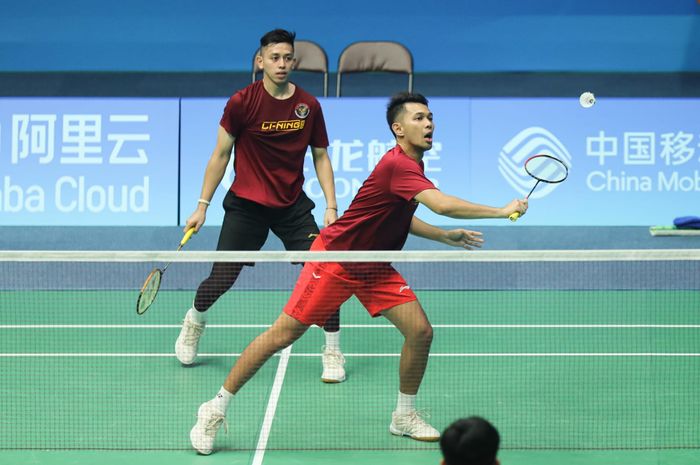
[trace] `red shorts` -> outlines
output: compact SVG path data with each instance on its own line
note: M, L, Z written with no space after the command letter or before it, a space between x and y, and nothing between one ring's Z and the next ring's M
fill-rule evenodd
M336 312L340 305L354 294L373 318L379 316L380 312L418 299L399 272L388 263L356 263L308 262L304 266L289 300L283 311L305 325L323 325L329 316ZM311 245L311 251L322 251L326 250L321 238L319 236Z

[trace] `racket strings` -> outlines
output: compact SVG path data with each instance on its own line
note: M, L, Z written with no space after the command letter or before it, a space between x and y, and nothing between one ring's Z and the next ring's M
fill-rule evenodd
M137 312L140 314L144 313L154 301L160 286L162 271L155 268L147 278L145 282L138 300Z
M568 175L568 168L560 159L546 155L539 155L529 159L525 164L525 169L528 174L539 181L550 183L558 183L563 181Z

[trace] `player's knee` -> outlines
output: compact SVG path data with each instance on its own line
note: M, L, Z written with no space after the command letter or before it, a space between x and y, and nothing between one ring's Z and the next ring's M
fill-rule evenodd
M433 329L429 322L425 321L427 322L422 323L413 329L412 334L412 339L416 344L425 345L429 346L432 342L433 338Z
M430 323L426 323L425 327L423 330L423 338L427 345L431 345L433 338L433 329Z
M271 332L270 336L273 344L277 350L282 350L289 346L297 340L300 336L296 332L290 331L277 330Z
M281 333L275 335L273 339L275 346L277 350L282 350L292 344L296 339L290 334Z
M294 341L291 341L289 335L281 331L275 330L273 327L260 336L263 339L266 350L270 350L274 352L280 351L290 345Z

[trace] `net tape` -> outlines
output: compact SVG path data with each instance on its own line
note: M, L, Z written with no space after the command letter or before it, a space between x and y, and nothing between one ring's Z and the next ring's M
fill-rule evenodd
M538 262L575 261L700 261L700 249L596 249L594 250L518 250L480 251L342 251L315 252L257 251L251 252L213 251L209 252L195 251L186 252L160 251L0 251L0 262L60 262L64 261L83 262L143 262L147 261L198 262L224 261L231 262L403 262L509 262L534 261Z

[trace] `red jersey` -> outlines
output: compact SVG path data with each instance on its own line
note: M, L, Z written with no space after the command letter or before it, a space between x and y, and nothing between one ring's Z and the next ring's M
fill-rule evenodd
M409 232L412 219L419 203L413 198L424 190L436 188L432 182L425 177L423 161L419 162L409 157L398 144L385 154L361 187L349 207L337 221L320 231L327 250L399 250L403 247Z
M309 146L324 148L328 146L328 139L321 107L316 98L296 86L294 94L290 98L283 100L274 99L264 88L261 79L234 94L227 103L220 124L229 134L235 137L234 162L235 177L230 190L239 197L273 208L286 207L294 203L301 193L304 179L303 173L304 157Z

